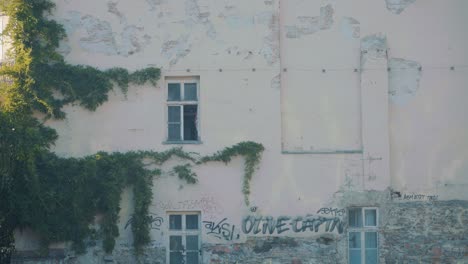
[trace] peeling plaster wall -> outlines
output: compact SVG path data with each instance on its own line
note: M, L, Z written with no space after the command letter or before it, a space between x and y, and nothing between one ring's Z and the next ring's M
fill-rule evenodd
M393 58L388 61L388 66L391 70L389 73L389 94L391 102L398 105L402 105L408 103L416 94L419 88L420 78L421 80L422 69L421 65L417 62L403 59Z
M60 136L54 150L61 156L82 156L100 151L163 150L173 147L162 143L166 136L165 77L200 76L200 95L199 122L202 145L185 145L184 150L207 154L245 140L258 141L267 148L252 183L251 206L244 206L241 192L242 158L234 159L230 165L212 163L194 168L199 177L199 185L188 186L169 174L177 159L165 165L161 177L155 180L154 199L149 212L162 220L151 229L152 244L147 247L147 262L165 263L168 236L166 211L201 211L204 263L219 263L242 260L247 263L345 263L347 258L346 215L340 215L345 230L327 232L324 224L315 232L286 232L282 234L246 234L242 232L243 217L250 216L290 219L310 215L321 220L320 208L346 209L351 206L378 206L381 211L381 263L402 263L419 260L464 261L467 243L455 233L466 234L466 215L468 156L466 112L467 84L468 44L467 19L468 1L412 0L313 1L293 0L237 1L197 0L108 0L99 2L88 0L56 0L57 8L54 17L64 25L69 37L61 43L61 51L70 63L92 65L104 69L116 66L134 69L150 66L162 67L162 76L157 86L130 87L128 96L114 90L106 103L93 112L71 105L64 107L69 117L62 121L49 120L47 124L57 129ZM120 234L113 260L126 264L136 261L131 253L132 235L128 226L133 208L131 190L123 193L119 228ZM85 256L69 256L68 263L105 263L105 256L97 242ZM215 235L209 224L226 224L233 233ZM410 240L426 243L433 234L440 241L438 245L432 239L426 248L414 250ZM446 231L444 221L450 221L456 228ZM28 250L34 243L22 240Z
M337 14L339 3L334 1L293 1L282 3L281 10L283 27L281 33L281 67L286 70L281 73L282 88L281 92L282 124L282 151L298 153L323 152L358 152L362 150L360 106L360 73L352 71L359 68L360 62L360 53L359 24L358 19L348 16L342 16Z
M207 0L192 0L176 1L156 0L116 1L107 0L95 5L94 9L88 7L86 1L79 5L74 1L58 1L56 17L65 26L69 39L63 42L61 49L70 61L77 63L89 63L106 68L118 65L140 67L150 64L176 69L192 67L193 68L233 67L248 60L249 68L271 67L278 64L278 1L260 1L254 4L243 2L232 4L227 2ZM203 57L205 65L199 63L198 57ZM183 59L183 66L176 64ZM236 49L234 54L227 51ZM131 56L131 60L124 59Z

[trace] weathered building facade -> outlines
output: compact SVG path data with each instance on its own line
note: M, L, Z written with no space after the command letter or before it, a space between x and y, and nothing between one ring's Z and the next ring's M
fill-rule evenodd
M60 49L69 63L90 65L103 69L117 66L132 69L153 66L161 68L162 76L156 87L130 87L127 96L116 90L106 103L93 112L71 105L65 107L67 120L47 122L60 133L54 151L61 156L80 157L101 151L164 150L177 146L204 156L247 139L263 144L265 152L251 182L248 206L242 193L243 160L239 157L228 164L208 163L194 167L199 182L189 186L170 174L171 165L182 161L174 159L165 165L162 176L155 179L151 209L151 242L137 261L131 246L132 191L123 193L120 217L119 237L112 255L105 254L98 243L90 241L87 254L77 255L70 252L48 260L70 263L271 263L468 263L468 124L466 120L468 92L468 1L464 0L186 0L55 0L56 8L51 17L65 26L67 37ZM16 241L19 252L37 249L37 244L31 232L18 232ZM20 255L15 261L40 261Z

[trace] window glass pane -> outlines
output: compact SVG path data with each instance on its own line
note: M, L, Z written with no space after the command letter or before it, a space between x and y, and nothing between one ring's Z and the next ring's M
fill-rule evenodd
M169 217L170 227L168 227L172 230L181 230L182 228L182 216L180 215L170 215Z
M377 248L377 232L365 232L365 245L366 249L372 248L373 249Z
M170 236L170 251L176 251L183 250L182 241L182 236Z
M196 101L197 99L197 84L195 83L185 83L184 86L184 100L187 101Z
M198 140L197 121L197 105L186 105L183 107L184 111L184 140Z
M181 121L180 117L181 115L181 107L179 106L168 106L168 121L171 122L175 122L180 123Z
M181 252L170 252L170 264L182 264L183 262L183 257Z
M197 252L199 248L198 245L198 235L190 235L186 237L186 244L187 250L197 250Z
M361 233L359 232L350 232L349 235L349 248L352 249L357 249L361 248Z
M168 86L168 101L180 101L181 99L180 83L169 83Z
M365 225L368 226L376 226L377 224L377 214L376 209L365 209Z
M366 261L364 262L367 264L377 264L377 249L366 249L365 256Z
M186 215L186 229L189 229L194 230L198 229L198 215Z
M350 249L349 254L349 263L352 264L361 264L361 251L359 250L354 250Z
M168 127L168 140L171 141L180 141L181 139L180 126L182 125L178 124L169 124Z
M362 227L362 208L353 208L349 209L349 226L352 227Z
M185 263L190 264L198 264L199 262L198 252L187 252L187 262Z

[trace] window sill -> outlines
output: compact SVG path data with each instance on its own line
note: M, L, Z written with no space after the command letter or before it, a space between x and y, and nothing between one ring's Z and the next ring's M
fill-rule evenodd
M203 142L198 140L195 140L191 141L163 141L162 144L167 145L173 144L178 145L188 144L195 145L199 145L203 143Z
M362 154L363 152L363 150L359 149L353 150L355 149L345 150L347 149L339 150L331 150L323 149L325 150L320 150L302 151L303 150L298 151L282 150L281 154Z

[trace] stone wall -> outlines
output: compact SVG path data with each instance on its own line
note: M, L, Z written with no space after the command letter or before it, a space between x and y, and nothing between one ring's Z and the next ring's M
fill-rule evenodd
M391 197L379 192L373 195L382 197L373 201L379 202L379 249L380 263L396 264L415 263L448 263L452 264L468 263L468 205L468 201L453 200L449 201L438 201L423 195L405 194ZM318 263L322 264L347 263L348 248L347 233L346 228L342 234L330 233L320 233L305 237L275 236L248 237L244 243L228 243L220 244L204 243L202 247L203 253L203 263L215 264L236 263L276 263L280 264ZM75 255L71 252L52 250L50 257L41 257L30 252L16 253L12 263L68 263L72 264L85 263L148 263L161 264L166 263L166 250L162 245L162 241L155 241L153 245L148 246L139 258L135 257L133 247L129 245L119 245L112 255L107 255L103 252L99 243L88 249L87 253L83 255Z
M383 225L381 229L381 236L384 240L380 248L380 255L383 263L468 263L468 201L440 201L428 202L424 201L396 203L387 208L383 208L382 213L386 214Z
M204 258L205 263L214 263L218 264L225 263L273 263L278 264L289 263L293 264L306 263L319 263L323 264L342 263L346 263L345 256L338 251L338 246L344 239L338 240L325 236L313 239L308 238L273 237L263 238L249 238L246 243L226 245L205 245L203 249L205 253Z

